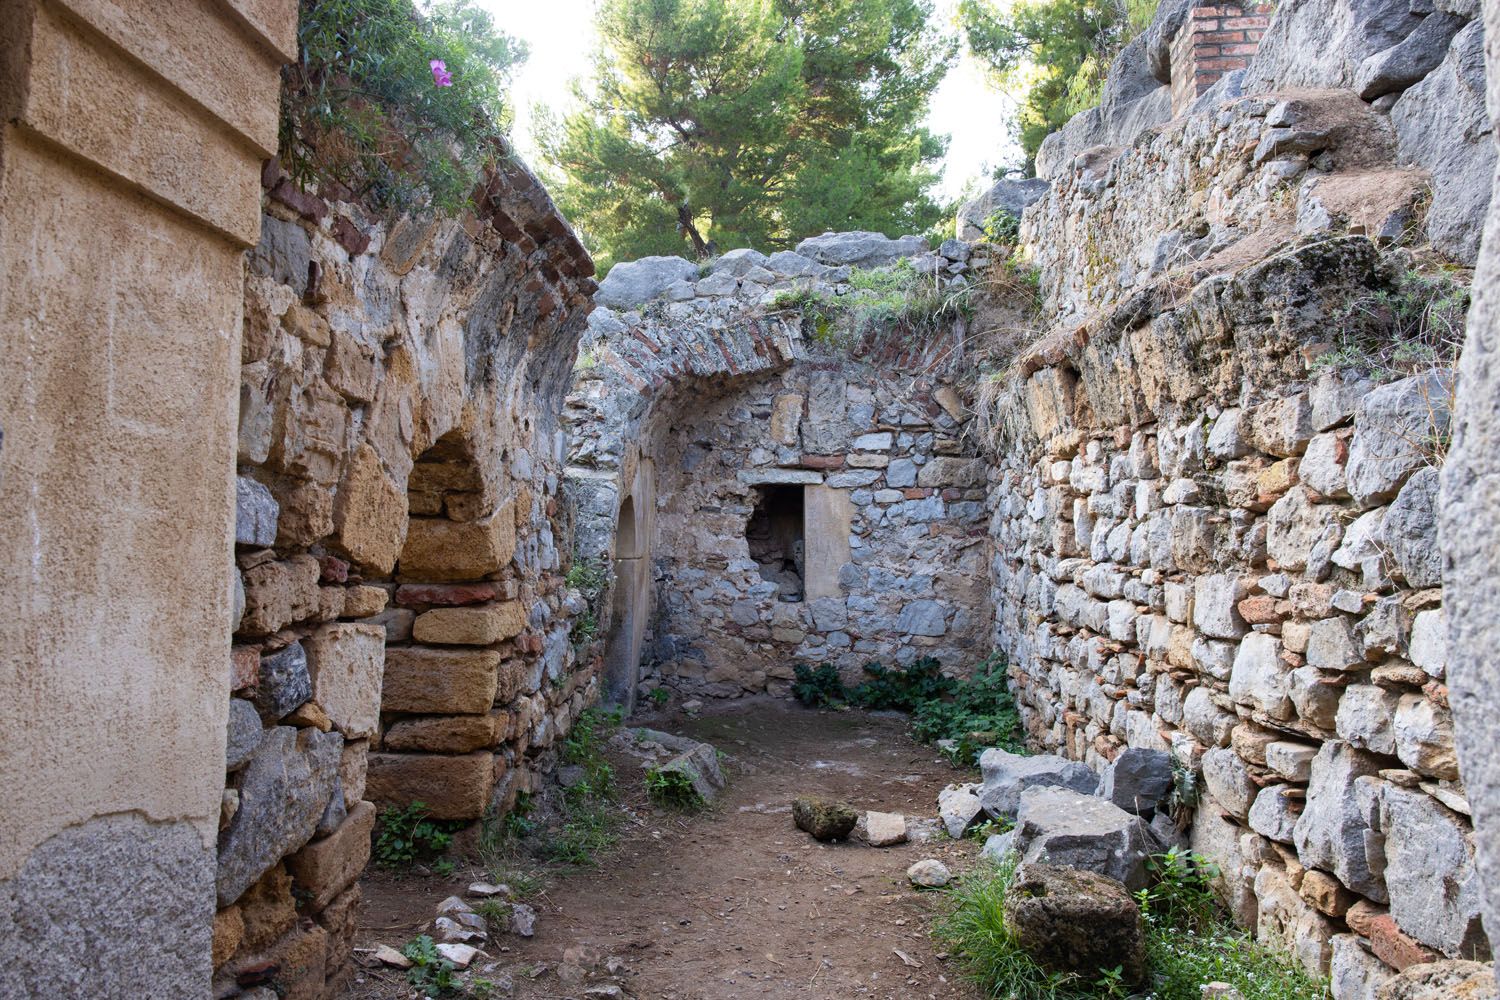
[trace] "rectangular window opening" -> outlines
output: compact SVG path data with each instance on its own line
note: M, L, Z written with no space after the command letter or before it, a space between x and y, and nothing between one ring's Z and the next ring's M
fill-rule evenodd
M758 563L761 578L778 586L778 600L799 603L804 600L805 584L804 489L798 485L764 485L756 488L756 504L745 531L751 559Z

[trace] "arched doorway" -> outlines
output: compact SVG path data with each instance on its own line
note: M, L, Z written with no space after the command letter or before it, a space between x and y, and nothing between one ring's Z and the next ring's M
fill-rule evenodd
M621 504L615 528L614 575L611 593L610 636L605 651L605 697L610 703L622 708L628 713L633 710L639 673L639 665L646 618L649 561L644 549L634 498L628 496Z

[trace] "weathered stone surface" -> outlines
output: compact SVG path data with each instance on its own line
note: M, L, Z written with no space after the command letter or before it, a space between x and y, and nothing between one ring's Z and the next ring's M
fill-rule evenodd
M239 698L231 698L226 746L226 771L236 771L246 763L259 745L263 736L263 725L259 714L252 702Z
M1381 903L1388 899L1384 878L1385 845L1380 832L1378 786L1367 777L1377 774L1381 766L1379 759L1336 740L1324 743L1312 765L1306 805L1295 826L1294 840L1301 863L1333 872L1345 886Z
M308 700L313 695L306 652L301 643L293 643L279 652L261 658L254 702L260 713L270 721L278 720Z
M1437 527L1440 474L1436 468L1423 468L1413 474L1389 508L1382 525L1382 541L1395 566L1412 588L1436 587L1442 581L1442 561Z
M687 780L700 803L712 803L726 783L719 765L717 751L709 744L698 742L679 753L660 767L662 771L681 773Z
M924 859L915 863L907 869L906 875L911 884L919 888L933 889L942 888L950 883L952 876L948 869L942 862L935 859Z
M1340 701L1336 724L1337 734L1355 748L1385 755L1395 755L1394 718L1399 697L1396 693L1371 684L1355 684L1346 689Z
M1312 623L1309 633L1306 654L1307 665L1321 670L1340 671L1363 668L1365 664L1362 647L1352 621L1343 615L1335 615Z
M1317 748L1303 744L1284 741L1275 741L1266 746L1266 764L1269 769L1287 780L1297 782L1307 782L1311 775L1311 765L1317 754Z
M1272 785L1261 789L1255 798L1247 817L1249 827L1257 833L1271 840L1287 844L1293 844L1295 823L1301 812L1301 793L1285 785Z
M320 570L316 559L303 555L284 560L264 562L245 570L242 574L245 594L245 610L239 627L242 633L254 636L271 634L290 624L306 620L317 613L319 605L318 582Z
M1252 706L1278 719L1291 719L1294 715L1294 707L1290 697L1291 675L1287 664L1282 661L1280 643L1276 637L1267 633L1252 633L1242 640L1235 656L1229 687L1230 696L1240 703Z
M983 808L977 792L981 786L977 784L948 785L938 795L939 816L948 835L955 840L961 839L968 830L979 822L983 813Z
M1146 861L1160 846L1145 821L1102 799L1062 787L1035 785L1022 792L1012 844L1024 863L1042 863L1095 872L1125 884L1131 891L1144 887L1147 881Z
M1197 577L1194 583L1193 623L1206 636L1223 639L1237 639L1246 632L1246 626L1237 609L1237 605L1246 595L1245 583L1239 576L1225 574L1208 574Z
M959 240L979 241L988 238L985 227L996 211L1003 211L1019 222L1024 210L1048 190L1047 182L1038 178L1030 178L1022 180L1002 179L996 182L983 194L962 204L957 212L956 229Z
M1087 765L1052 755L1022 756L995 747L983 752L980 757L982 780L979 799L986 813L995 818L1016 819L1025 790L1032 787L1051 786L1066 788L1085 795L1092 795L1098 787L1098 778Z
M408 527L407 536L399 557L398 570L403 580L442 582L478 580L502 569L510 562L516 548L515 517L509 505L483 520L463 522L434 518L412 518Z
M1454 745L1453 723L1449 710L1420 694L1409 693L1401 696L1394 713L1393 726L1395 753L1406 765L1421 774L1455 782L1460 776Z
M800 797L793 801L793 819L796 826L818 840L825 841L846 839L858 823L859 815L853 808L842 802L835 802L813 797Z
M219 906L227 906L239 898L268 868L310 839L334 789L344 739L338 734L276 726L268 731L245 767L240 780L240 807L220 839L217 887Z
M1420 612L1413 619L1410 642L1409 655L1412 662L1433 677L1440 678L1445 676L1448 659L1448 625L1445 612L1440 609Z
M1331 954L1330 967L1330 992L1334 1000L1375 1000L1377 989L1396 973L1366 948L1359 936L1352 934L1337 934L1330 939Z
M499 654L485 650L403 647L386 651L382 701L383 711L422 714L485 714L492 708L498 686Z
M1414 965L1380 985L1375 993L1375 1000L1495 1000L1500 994L1496 987L1495 973L1493 965L1465 960L1451 960Z
M480 818L489 804L495 769L494 757L486 750L462 755L370 753L366 793L373 802L403 808L417 801L422 802L431 817L443 820L472 820Z
M354 451L332 506L336 548L357 565L377 575L390 574L402 549L407 527L407 494L386 472L375 449L367 443Z
M1302 87L1353 87L1357 72L1366 59L1399 43L1420 25L1421 17L1396 0L1304 0L1277 11L1246 74L1247 91L1273 91Z
M1242 828L1226 818L1224 809L1210 796L1205 796L1200 802L1190 834L1190 850L1203 856L1213 863L1217 871L1212 883L1218 896L1223 899L1237 924L1251 929L1255 927L1258 917L1256 898L1252 888L1254 868L1249 865L1241 849Z
M455 645L489 645L519 634L526 624L523 606L518 600L487 605L451 608L436 608L418 615L413 626L413 636L418 642Z
M235 541L237 545L261 548L272 546L276 541L280 507L268 489L260 483L239 475L236 479L236 518Z
M299 891L305 913L318 913L357 879L369 862L372 835L377 812L371 802L358 802L334 832L310 843L288 858L287 865Z
M311 679L312 697L346 738L357 739L374 735L379 719L385 648L385 630L377 625L339 624L323 625L306 640L307 664Z
M1351 497L1367 508L1394 499L1409 477L1430 461L1436 441L1448 432L1453 384L1452 373L1434 373L1411 377L1377 387L1362 399L1355 414L1355 432L1351 442L1346 478Z
M1134 747L1128 747L1121 751L1104 771L1098 794L1128 812L1139 814L1152 812L1163 804L1172 791L1174 777L1171 755L1163 751Z
M1242 821L1246 820L1257 793L1257 789L1242 758L1231 748L1222 747L1209 750L1204 755L1201 762L1204 783L1208 791L1226 810Z
M1145 949L1142 919L1136 902L1120 882L1094 872L1044 864L1026 864L1019 869L1005 899L1003 921L1013 940L1043 967L1059 973L1081 975L1086 982L1098 979L1102 970L1119 968L1126 983L1139 983L1145 975Z
M392 723L382 736L381 743L383 748L393 751L425 751L441 753L462 754L494 745L497 737L494 712L489 714L425 716L402 718Z
M871 847L882 847L893 846L903 843L907 840L906 822L904 814L872 811L865 813L862 819L865 840Z
M654 256L616 264L601 282L594 299L599 304L614 309L633 309L655 298L677 281L695 281L698 276L698 266L683 258L672 256Z
M1489 958L1489 947L1481 925L1482 886L1474 862L1469 830L1463 820L1422 792L1386 784L1381 787L1380 822L1384 834L1385 878L1393 918L1402 931L1428 946L1454 957Z
M844 233L828 233L802 240L796 247L797 253L826 265L872 267L891 264L899 258L913 256L927 249L926 242L919 237L909 236L892 239L878 233L866 232L848 232Z
M1467 19L1437 11L1424 17L1412 33L1391 48L1367 57L1360 65L1355 75L1354 88L1363 100L1372 101L1386 94L1397 93L1418 82L1440 65L1447 53L1453 37L1464 25Z
M1258 905L1256 928L1257 940L1277 951L1296 957L1311 976L1327 975L1331 954L1330 942L1334 929L1325 917L1310 906L1297 894L1287 873L1268 864L1255 875L1254 884Z

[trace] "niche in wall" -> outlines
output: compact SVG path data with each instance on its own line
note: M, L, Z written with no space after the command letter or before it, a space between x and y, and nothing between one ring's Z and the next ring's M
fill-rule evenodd
M805 553L804 488L799 485L764 485L756 487L756 503L745 532L751 558L759 565L761 578L777 585L779 600L799 603L805 596Z

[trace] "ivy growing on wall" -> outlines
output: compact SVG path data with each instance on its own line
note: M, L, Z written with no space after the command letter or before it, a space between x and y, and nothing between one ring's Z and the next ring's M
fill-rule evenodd
M309 186L315 181L342 186L354 197L380 208L434 208L451 211L466 205L481 169L501 151L506 118L503 96L513 70L527 56L524 44L499 30L492 17L469 0L438 0L419 9L409 0L301 0L298 61L284 70L280 146L283 165L297 182Z

